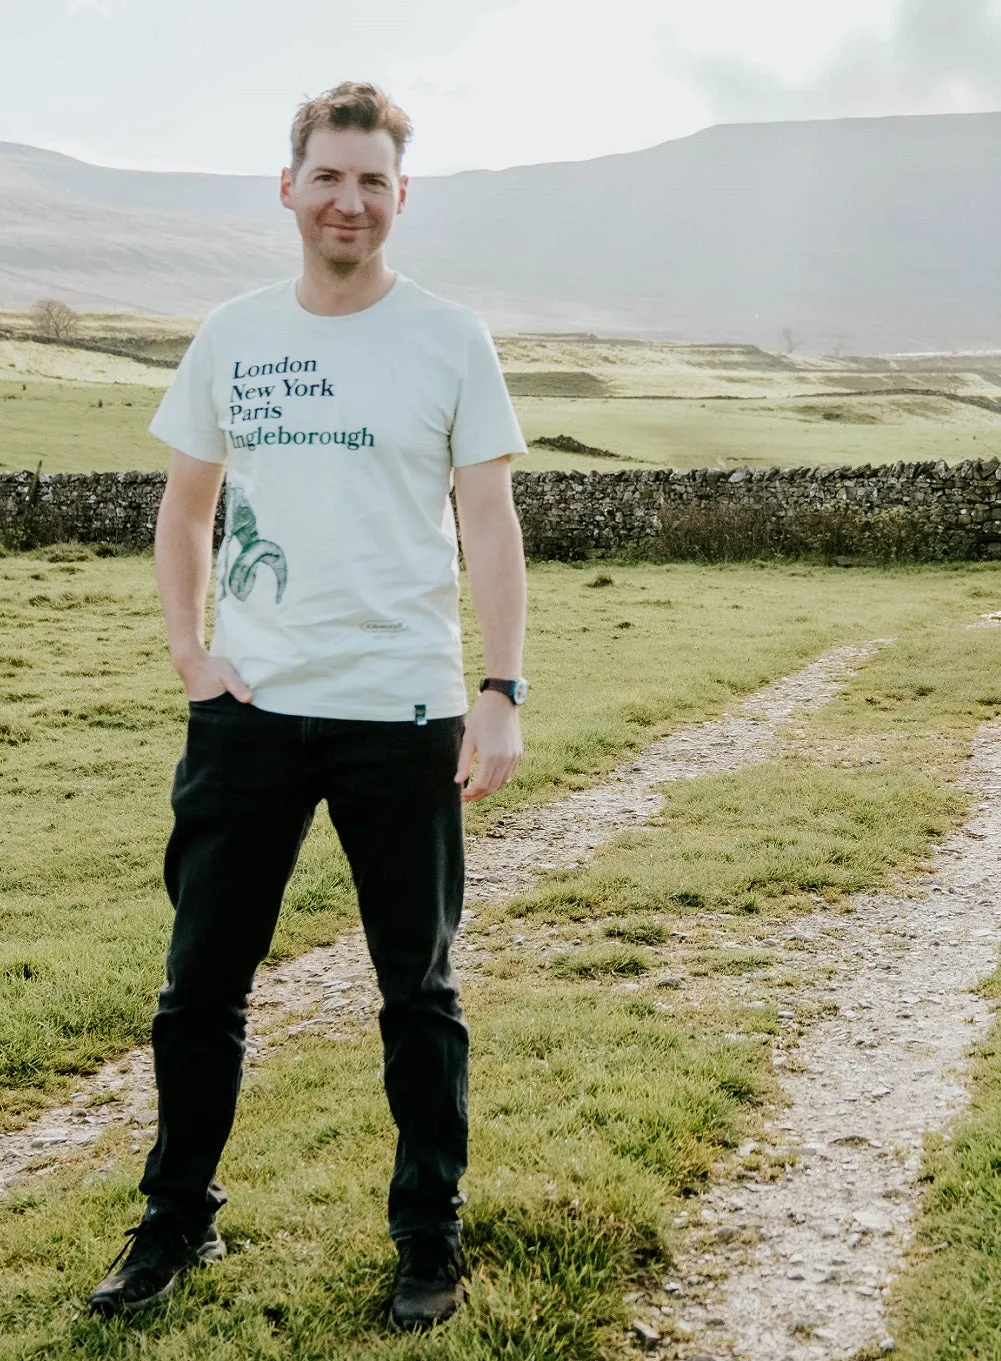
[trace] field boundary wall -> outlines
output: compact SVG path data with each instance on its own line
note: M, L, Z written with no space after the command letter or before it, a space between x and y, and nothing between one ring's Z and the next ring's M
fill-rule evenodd
M515 498L530 556L567 560L606 555L662 555L666 530L689 516L753 516L779 544L790 542L791 531L820 515L844 512L864 527L888 513L903 515L922 532L930 558L1001 559L1001 465L996 459L951 465L927 462L862 468L694 470L539 471L514 473ZM41 545L65 541L132 547L150 546L165 481L164 472L54 473L4 472L0 474L0 538L10 546ZM221 509L216 534L222 533Z
M24 342L88 351L132 360L144 366L176 370L178 366L177 359L166 359L145 355L139 349L90 339L85 337L63 337L57 338L39 333L0 327L0 340Z

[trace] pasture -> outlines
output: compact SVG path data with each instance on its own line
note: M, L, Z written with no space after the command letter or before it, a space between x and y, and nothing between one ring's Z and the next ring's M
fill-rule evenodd
M469 926L481 959L464 992L474 1036L473 1151L466 1222L472 1269L470 1310L431 1339L389 1339L379 1320L392 1257L383 1235L383 1191L392 1151L373 1026L339 1041L288 1034L249 1083L222 1175L233 1199L222 1218L232 1257L187 1282L167 1312L140 1325L95 1323L79 1307L136 1216L140 1145L127 1127L70 1156L40 1152L37 1175L0 1197L0 1358L99 1358L411 1358L423 1361L600 1361L633 1355L625 1295L670 1273L679 1209L726 1165L776 1089L768 1055L789 977L771 962L766 940L774 925L807 910L842 911L849 895L915 872L966 810L956 780L978 723L1000 714L996 631L965 626L1001 604L1001 569L989 566L850 572L811 566L532 566L528 671L536 684L525 717L527 756L517 781L487 806L469 810L472 835L503 834L504 815L590 783L658 735L721 713L755 689L838 644L892 638L833 702L801 723L765 765L671 785L650 827L617 839L590 864L544 875L527 894L488 901ZM13 1129L71 1090L100 1062L144 1041L170 922L159 875L170 775L183 737L184 703L167 662L148 555L107 557L69 546L0 558L0 1039L3 1125ZM318 817L290 889L272 958L289 959L348 930L355 919L349 882L333 835ZM951 1185L990 1187L990 1130L978 1145L941 1150L939 1233ZM915 1314L929 1306L904 1287L898 1353L912 1359L976 1354L929 1349ZM939 1321L980 1267L977 1245L960 1223L949 1288L939 1286ZM753 1008L733 993L735 969L754 986ZM468 673L480 671L475 633L469 632ZM680 969L687 981L665 992L660 979ZM984 1084L984 1121L996 1089Z
M119 1122L81 1150L41 1149L28 1179L0 1194L0 1361L79 1357L183 1361L350 1357L352 1361L618 1361L637 1354L629 1301L672 1274L688 1205L730 1169L780 1093L772 1048L797 988L823 1013L824 960L784 967L770 944L783 922L853 910L854 895L919 878L941 840L963 822L970 798L959 782L977 725L1001 714L997 629L968 627L1001 606L1001 567L988 565L845 571L806 564L532 566L525 761L514 784L466 817L472 836L503 838L506 818L589 786L658 737L727 712L744 697L838 645L888 639L834 701L796 723L766 762L665 786L659 813L579 866L547 870L527 889L479 902L466 930L474 961L463 991L473 1030L473 1151L465 1219L472 1270L470 1309L433 1339L389 1339L380 1314L393 1263L383 1230L383 1195L393 1148L373 1024L336 1039L282 1031L249 1081L222 1174L233 1201L222 1214L230 1260L189 1280L166 1313L137 1325L93 1323L80 1306L135 1218L145 1134ZM24 1127L146 1039L170 920L160 876L171 774L184 734L185 705L167 659L149 555L115 556L70 545L0 558L0 1136ZM998 453L1001 366L995 357L884 360L768 354L752 348L522 335L498 339L501 362L528 440L567 434L599 453L570 453L533 444L527 469L851 464L990 458ZM82 337L122 353L30 342L24 316L0 317L0 471L43 465L45 472L163 468L169 454L145 429L172 371L146 360L177 361L194 326L186 319L85 316ZM889 1307L897 1354L909 1361L1001 1357L997 1257L1001 1087L994 1041L978 1057L974 1108L955 1138L928 1147L926 1219ZM334 832L318 815L289 889L270 964L340 940L356 923L352 887ZM468 675L480 672L479 642L466 608ZM685 1343L663 1323L665 1358ZM756 1164L762 1183L781 1170Z
M997 453L1001 367L991 358L916 361L825 359L773 355L748 347L534 337L500 337L497 347L527 440L566 434L613 459L534 446L520 468L576 468L601 471L619 467L804 466L989 458ZM128 351L127 355L31 342L17 337L19 318L6 314L7 339L0 339L0 470L43 466L48 472L149 469L165 466L170 454L145 431L171 370L143 363L145 357L177 359L182 352L192 323L86 317L83 337Z

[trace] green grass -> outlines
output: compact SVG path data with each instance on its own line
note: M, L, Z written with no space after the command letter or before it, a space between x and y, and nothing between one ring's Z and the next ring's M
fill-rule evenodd
M655 1008L587 987L524 981L480 989L470 1007L476 1078L471 1109L475 1158L467 1183L466 1235L472 1269L471 1307L455 1325L429 1339L389 1339L380 1314L393 1267L382 1224L392 1145L375 1036L339 1045L303 1039L288 1043L246 1090L223 1172L233 1205L225 1211L226 1234L236 1251L221 1267L197 1274L164 1315L143 1324L101 1323L80 1315L82 1297L104 1269L116 1236L137 1217L136 1162L118 1137L98 1155L117 1154L114 1172L60 1173L28 1188L0 1217L0 1357L199 1358L420 1358L429 1361L480 1361L504 1356L534 1361L595 1361L619 1352L618 1337L628 1318L621 1296L624 1282L664 1269L669 1253L667 1219L680 1194L699 1185L721 1149L737 1141L767 1087L751 1047L667 1021Z
M160 881L162 851L169 829L169 785L183 737L184 705L166 655L149 556L97 559L84 550L54 550L0 559L0 792L5 810L0 837L0 1118L19 1121L104 1058L145 1039L169 924L169 909ZM533 615L525 668L535 685L524 717L527 753L517 780L487 804L470 810L468 827L483 831L509 810L586 784L653 736L714 713L836 643L892 632L919 635L936 620L971 612L970 589L988 592L973 607L996 598L997 569L887 573L775 568L615 567L613 585L591 590L594 574L545 563L529 573ZM326 819L318 815L288 893L273 951L278 959L333 940L356 916L349 875ZM468 674L480 671L479 646L469 619ZM634 912L631 889L615 890Z
M523 469L582 468L600 471L630 466L700 467L861 465L945 459L948 463L997 455L999 417L986 411L927 398L887 398L811 401L772 400L763 402L654 400L572 399L553 397L516 397L515 404L527 440L564 433L588 445L623 455L629 462L620 463L536 447L518 466ZM823 412L838 412L837 420L824 419Z
M665 911L679 913L703 911L756 914L809 908L819 896L829 903L881 881L889 870L914 866L931 840L944 834L962 810L963 801L933 780L906 769L841 770L791 767L788 761L666 786L662 813L655 826L621 837L582 869L551 872L532 890L515 901L519 912L547 923Z
M565 434L624 456L624 463L538 448L518 462L521 469L578 468L601 471L628 466L664 467L853 464L990 457L996 452L998 417L986 411L928 398L868 398L851 400L792 401L779 397L763 401L628 400L599 396L604 380L585 372L512 374L515 404L527 439ZM0 379L0 471L34 468L40 459L47 472L127 471L165 468L170 451L146 430L161 397L160 389L127 383L27 379ZM552 395L517 396L523 390ZM837 420L824 419L824 412L837 414Z
M163 393L151 387L121 384L26 380L0 381L0 471L35 468L41 460L44 472L75 472L149 470L166 467L170 451L146 430Z
M1001 1034L997 1031L982 1049L974 1073L975 1084L973 1110L948 1141L934 1140L925 1159L924 1175L927 1185L918 1242L911 1254L911 1269L898 1281L891 1304L891 1325L897 1344L896 1353L907 1361L965 1361L972 1357L992 1361L1001 1357L1001 1076Z
M590 870L548 878L537 894L483 908L471 928L494 955L464 991L473 1034L472 1153L465 1217L472 1269L470 1310L432 1339L390 1339L380 1318L393 1264L382 1226L392 1147L374 1031L339 1042L298 1035L285 1041L248 1085L221 1173L232 1198L222 1223L234 1255L188 1281L165 1313L141 1323L95 1323L80 1308L137 1213L138 1162L125 1129L0 1202L0 1357L192 1361L283 1357L426 1361L607 1361L624 1356L629 1285L660 1281L671 1267L671 1218L755 1123L772 1086L766 1057L774 1010L744 1007L737 985L774 1000L770 953L758 943L772 918L877 886L919 860L964 810L949 783L978 722L1001 710L995 687L997 635L960 626L996 600L998 569L849 574L819 570L614 568L614 585L588 590L591 575L552 565L531 574L539 684L530 739L555 749L510 797L517 802L551 793L563 729L597 724L639 684L688 702L685 719L710 713L773 670L787 670L804 640L894 632L901 642L872 659L840 700L792 729L789 746L765 767L670 787L659 824L622 839ZM47 564L36 555L0 561L6 625L19 629L2 684L46 695L44 720L11 704L32 732L28 743L8 748L4 795L14 759L18 784L35 790L12 829L24 873L58 836L49 866L66 897L122 822L144 838L116 893L147 874L151 896L163 819L138 801L129 761L141 754L146 784L159 794L179 737L180 711L161 655L135 660L157 637L146 559ZM84 1012L99 904L80 891L76 917L48 904L39 884L23 915L4 923L8 942L49 906L48 932L77 932L77 1008ZM577 628L615 628L627 599L637 614L645 585L678 626L659 662L653 630L626 629L582 667ZM117 779L78 822L59 821L98 789L59 804L71 753L88 751ZM942 1185L946 1211L967 1196L970 1167L996 1178L997 1117L981 1148ZM679 1006L657 985L658 969L680 962L700 981L698 1007ZM679 720L669 709L615 718L619 744L634 742ZM127 685L142 726L94 727L124 715L115 688ZM101 682L76 674L102 637L109 643ZM548 919L549 957L506 934L533 930ZM966 1204L969 1241L989 1246L980 1202ZM146 965L114 946L119 984ZM997 1267L986 1260L955 1298L958 1307ZM71 587L31 577L76 565ZM31 836L42 807L52 809L49 841ZM595 769L614 757L613 739L590 749ZM297 948L300 912L292 908L285 948ZM574 881L579 907L550 899ZM329 910L313 895L308 919L315 927ZM984 1111L997 1104L998 1086L983 1086ZM977 1355L976 1351L902 1353L921 1357ZM66 609L75 590L90 602Z
M651 968L651 957L648 953L623 945L598 945L585 950L578 950L559 956L552 964L553 974L565 978L597 979L604 977L629 977L643 974Z
M605 930L606 937L619 940L636 945L662 945L668 938L667 928L658 922L638 920L640 921L618 921L610 923Z
M554 371L505 371L505 381L512 396L599 397L609 395L609 383L587 370L562 369Z

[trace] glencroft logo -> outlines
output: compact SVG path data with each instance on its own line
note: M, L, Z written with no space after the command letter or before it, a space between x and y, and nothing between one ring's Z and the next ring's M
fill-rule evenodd
M365 622L361 627L367 631L383 633L398 633L406 630L408 626L405 622L400 620L392 621L373 620Z

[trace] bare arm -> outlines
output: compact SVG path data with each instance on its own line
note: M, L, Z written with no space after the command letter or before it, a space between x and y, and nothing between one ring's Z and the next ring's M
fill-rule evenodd
M521 533L512 498L510 459L505 457L455 470L455 486L463 550L474 605L482 634L486 674L512 680L521 675L526 613L526 579ZM518 710L507 697L494 691L481 694L469 717L455 781L464 784L476 759L476 775L462 795L466 802L489 796L514 776L522 751Z
M172 662L185 684L189 699L209 699L228 690L237 698L247 703L253 695L226 659L210 656L204 646L205 606L211 572L213 521L224 472L223 466L174 452L157 520L155 542L156 578L165 620Z

